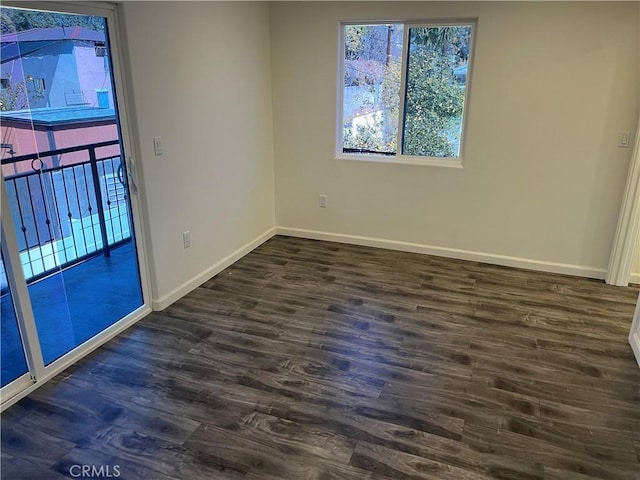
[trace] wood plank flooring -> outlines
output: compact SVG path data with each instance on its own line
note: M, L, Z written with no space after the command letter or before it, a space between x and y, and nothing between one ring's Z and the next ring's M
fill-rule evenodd
M502 479L527 480L640 480L640 370L626 341L639 288L615 288L598 281L385 250L276 236L163 312L154 313L5 412L2 417L2 479L68 479L73 465L109 466L125 479L370 480L413 479L472 480Z

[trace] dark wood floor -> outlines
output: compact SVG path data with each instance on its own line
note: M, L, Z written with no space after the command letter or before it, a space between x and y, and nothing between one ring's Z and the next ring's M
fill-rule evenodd
M368 248L277 236L163 312L154 313L5 412L2 418L2 479L66 479L73 464L116 467L121 478L140 479L354 480L359 479L538 479L543 480L640 479L640 372L626 340L639 289L609 287L597 281Z

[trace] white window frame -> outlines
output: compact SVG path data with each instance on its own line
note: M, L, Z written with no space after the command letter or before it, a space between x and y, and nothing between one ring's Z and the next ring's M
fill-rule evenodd
M335 160L350 160L385 163L435 166L454 168L463 168L468 124L471 89L475 57L475 41L478 22L478 18L464 18L460 19L448 19L419 21L395 20L357 21L339 22L339 51L337 125L336 145ZM442 27L471 26L471 35L469 45L469 57L463 109L463 117L460 141L459 157L434 157L407 155L402 154L403 146L404 124L405 116L404 112L406 93L406 81L408 61L409 28ZM399 96L397 151L395 155L381 155L343 152L344 96L345 54L345 27L352 25L385 25L388 24L401 24L403 28L403 42L401 76Z

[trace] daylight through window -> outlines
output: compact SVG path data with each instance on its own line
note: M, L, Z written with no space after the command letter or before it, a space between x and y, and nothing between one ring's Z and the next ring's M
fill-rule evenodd
M473 22L456 24L427 24L413 25L393 24L343 25L342 108L341 150L343 154L366 156L427 157L456 159L460 158L467 93Z

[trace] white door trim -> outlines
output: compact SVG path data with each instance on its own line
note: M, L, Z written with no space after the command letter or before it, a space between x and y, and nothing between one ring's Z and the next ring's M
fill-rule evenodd
M625 189L612 249L606 279L607 284L619 286L627 286L630 278L634 255L640 241L640 119L639 121L634 144L634 148L630 163Z

